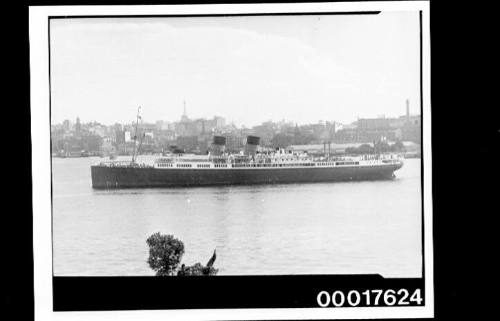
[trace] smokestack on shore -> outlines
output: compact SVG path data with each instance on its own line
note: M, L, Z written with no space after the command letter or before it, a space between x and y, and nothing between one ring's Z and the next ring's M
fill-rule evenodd
M222 136L215 136L213 137L212 150L212 154L217 155L221 155L224 153L225 149L226 141L226 137Z
M260 141L260 137L254 136L247 136L247 140L245 148L245 154L247 155L251 155L251 156L255 155L257 148L259 145Z
M409 99L406 99L406 121L409 122L410 120L410 104Z

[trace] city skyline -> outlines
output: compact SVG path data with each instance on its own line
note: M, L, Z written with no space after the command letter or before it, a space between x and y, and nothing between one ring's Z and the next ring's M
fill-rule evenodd
M300 122L285 118L277 119L270 119L264 120L251 126L247 126L245 123L238 125L226 120L228 119L221 115L213 115L209 117L201 117L191 116L186 111L186 115L190 121L203 120L210 120L216 118L221 118L225 120L227 125L234 125L237 127L250 129L253 127L261 125L268 122L277 123L282 123L280 122L297 124L299 126L323 123L329 122L330 123L335 123L345 125L349 125L354 123L360 119L393 118L399 118L407 115L403 112L398 115L378 115L375 117L363 117L363 115L358 115L358 117L348 122L340 122L335 120L325 119L319 119L314 122ZM86 120L77 115L75 118L68 118L56 123L52 122L51 125L59 125L68 119L71 123L75 123L78 118L82 124L97 123L107 126L112 126L116 124L127 125L135 125L136 122L137 110L135 116L131 120L124 122L116 122L105 123L94 119L90 120ZM140 123L153 124L159 122L164 122L169 124L173 124L182 121L182 117L185 113L181 113L178 118L173 120L157 119L146 119L142 116L140 116ZM410 109L410 116L421 116L420 113L412 113Z
M84 122L96 121L105 124L128 123L135 118L137 106L143 106L143 120L178 121L185 100L190 118L210 118L217 115L238 126L252 127L268 120L279 121L283 119L300 124L315 123L320 120L350 123L359 117L374 118L382 114L389 118L405 114L405 99L410 100L412 114L420 110L419 86L418 15L413 12L383 12L378 15L263 17L100 19L65 19L51 20L51 91L52 123L57 123L78 117Z

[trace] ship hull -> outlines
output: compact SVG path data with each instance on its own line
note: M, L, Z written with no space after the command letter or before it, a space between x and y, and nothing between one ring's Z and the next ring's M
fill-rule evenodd
M326 167L294 168L249 168L227 169L161 169L149 167L115 167L96 165L91 167L92 186L96 189L125 188L168 187L192 186L237 185L303 183L372 180L392 179L395 171L400 168L403 164L386 164L378 166Z

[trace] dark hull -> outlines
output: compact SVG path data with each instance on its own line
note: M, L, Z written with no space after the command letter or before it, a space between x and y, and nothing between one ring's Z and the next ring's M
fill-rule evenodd
M260 184L274 184L297 183L349 181L390 179L394 176L393 172L400 168L403 164L389 164L381 166L333 167L289 168L250 168L228 169L168 169L146 168L95 166L91 166L92 186L97 189L116 188L165 187L190 186L235 185Z

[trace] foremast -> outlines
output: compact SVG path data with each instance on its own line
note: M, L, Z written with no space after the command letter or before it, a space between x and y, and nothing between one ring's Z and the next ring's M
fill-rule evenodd
M139 153L142 142L142 137L138 148L136 150L137 143L138 127L138 123L140 119L142 123L142 117L140 116L141 106L139 106L137 111L136 122L134 137L134 147L133 152L132 159L131 163L134 164L136 163L136 158L138 153Z

